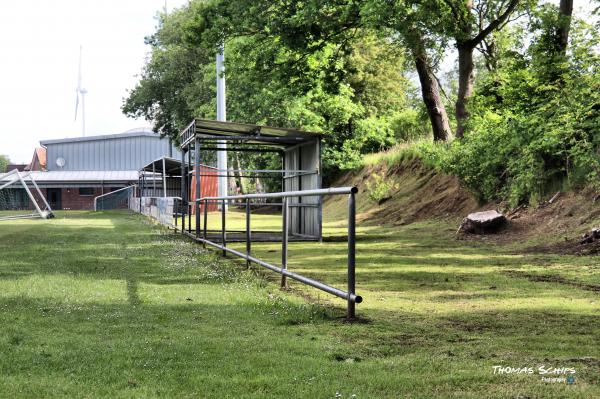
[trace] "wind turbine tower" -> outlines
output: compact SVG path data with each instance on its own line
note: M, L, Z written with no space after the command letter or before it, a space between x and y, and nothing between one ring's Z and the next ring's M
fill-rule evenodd
M76 90L76 96L75 119L76 122L77 118L80 99L81 97L81 109L82 131L82 136L85 136L85 95L88 91L82 87L82 46L80 46L79 65L78 78L78 82Z

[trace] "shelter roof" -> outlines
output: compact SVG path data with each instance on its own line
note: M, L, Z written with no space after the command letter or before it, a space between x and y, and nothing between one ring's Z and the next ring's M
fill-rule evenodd
M277 146L283 148L288 147L306 142L318 140L322 135L322 133L310 132L297 129L273 127L233 122L229 122L201 119L195 119L188 127L181 132L182 146L186 146L197 137L201 137L203 142L224 140L247 144Z

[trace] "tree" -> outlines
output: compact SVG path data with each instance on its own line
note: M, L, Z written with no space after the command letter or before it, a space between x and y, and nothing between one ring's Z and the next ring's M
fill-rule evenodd
M346 70L336 66L358 33L368 29L392 42L399 43L409 49L415 66L418 70L424 96L424 103L430 117L434 139L446 140L451 133L448 119L434 72L435 65L430 59L428 33L421 31L418 18L413 15L412 6L404 3L375 0L364 1L350 0L310 0L305 2L289 1L278 2L249 0L231 1L218 0L211 2L211 11L205 9L190 31L195 43L203 43L214 48L219 41L242 37L254 37L256 45L275 42L285 57L261 57L254 66L264 74L267 70L271 77L279 76L309 88L314 81L310 77L310 57L333 45L336 49L329 64L332 68L327 71L329 80L342 81ZM418 9L420 17L425 14Z
M122 107L123 113L134 118L143 117L147 120L154 122L154 130L164 136L169 136L177 143L180 130L195 116L188 93L192 88L192 83L201 81L200 77L204 71L200 68L205 64L210 54L202 46L187 46L182 34L184 25L190 23L190 17L184 9L160 17L159 26L156 33L146 38L146 42L151 48L151 57L143 69L140 80L124 101ZM209 101L211 92L198 90L194 93L202 96L195 101Z
M557 49L564 57L566 54L567 48L572 15L573 9L573 0L560 0L559 9L559 16L557 30Z
M424 45L420 37L416 35L412 48L412 52L421 86L422 97L429 116L433 132L434 140L439 141L447 141L452 134L448 117L444 104L441 97L439 84L434 72Z
M361 154L388 148L395 143L397 120L408 106L407 94L412 89L411 84L404 76L406 52L394 43L366 29L356 29L341 43L325 41L310 46L310 50L304 52L282 44L279 36L263 33L248 33L257 28L245 23L247 34L231 34L225 45L225 54L228 85L228 117L234 121L301 128L314 131L325 132L324 167L330 169L355 167L360 161ZM203 2L193 2L188 6L162 18L158 31L146 40L152 49L151 57L144 69L140 82L125 100L123 110L127 115L144 117L154 121L154 128L162 134L176 139L179 131L194 117L214 118L215 105L215 69L214 60L215 48L211 41L219 40L219 32L230 30L226 19L212 17L226 12L207 8L210 4ZM238 154L241 164L255 162L243 154ZM236 9L235 2L221 5ZM287 35L287 30L280 26L281 35Z
M5 172L7 167L10 163L10 160L8 156L6 155L1 155L0 153L0 173L1 173Z
M495 31L502 29L510 20L511 16L515 11L521 0L501 0L497 1L479 0L443 0L441 6L445 6L449 9L448 18L442 21L442 26L432 26L433 29L445 32L454 38L458 54L458 89L455 107L455 113L457 125L456 138L464 137L465 125L470 113L467 108L469 99L473 94L475 65L474 60L474 51L479 46Z

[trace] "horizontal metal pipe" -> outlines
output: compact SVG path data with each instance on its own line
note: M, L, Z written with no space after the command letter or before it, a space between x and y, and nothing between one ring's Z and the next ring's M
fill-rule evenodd
M275 170L271 169L246 169L248 170L242 169L211 169L215 172L228 172L251 173L279 173L277 174L285 173L317 173L317 170L291 170L283 169L279 170L279 169Z
M203 177L220 177L249 178L254 179L258 178L265 179L278 179L281 178L277 176L261 175L252 175L244 174L240 175L230 174L201 174L198 176ZM192 171L188 174L195 176L196 176Z
M251 202L250 205L259 207L260 206L273 206L273 207L277 206L281 206L284 205L280 202ZM245 203L241 203L239 202L237 203L231 204L229 205L234 207L238 206L241 207L245 206Z
M279 137L273 136L266 136L244 135L234 136L214 135L210 133L200 132L196 136L203 142L226 141L240 141L239 145L247 141L252 141L251 145L258 145L263 142L268 143L281 143L289 146L310 141L302 137L295 137L283 136ZM186 144L188 144L190 139L186 139Z
M238 148L232 147L223 148L213 147L203 147L203 151L228 151L249 152L268 152L281 153L284 151L280 149L260 148Z
M304 172L291 175L287 176L284 176L283 179L290 179L298 177L314 175L318 175L318 171L312 171L310 172Z
M356 303L362 303L362 297L354 294L349 294L344 291L320 282L293 272L286 270L254 257L227 247L218 244L211 241L200 238L190 233L183 231L187 236L197 241L205 243L218 249L223 250L273 271L293 279L341 298Z
M218 200L251 199L268 198L302 197L310 196L333 195L337 195L357 193L358 189L355 187L340 187L336 188L318 189L311 190L293 191L274 193L251 194L231 196L215 197L204 197L199 200L207 200L211 201Z

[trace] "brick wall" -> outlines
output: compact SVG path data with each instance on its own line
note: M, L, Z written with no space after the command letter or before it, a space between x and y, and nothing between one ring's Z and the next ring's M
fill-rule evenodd
M75 187L76 188L61 188L61 205L63 210L93 210L94 198L97 196L108 193L119 188L105 187L103 192L102 188L94 188L93 195L87 196L83 196L79 195L79 188ZM32 193L41 208L44 208L44 204L39 197L35 189L31 188ZM48 199L47 189L41 187L40 190L44 196ZM29 207L32 211L35 207L30 203Z
M67 210L93 210L94 198L97 196L102 195L102 188L94 188L93 195L87 196L83 196L79 195L79 188L63 188L61 191L61 195L62 209ZM107 193L111 190L109 188L105 188L104 192Z

